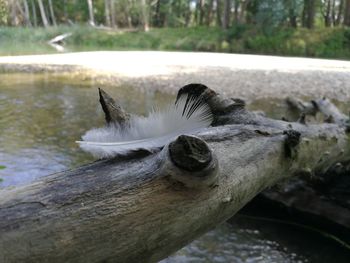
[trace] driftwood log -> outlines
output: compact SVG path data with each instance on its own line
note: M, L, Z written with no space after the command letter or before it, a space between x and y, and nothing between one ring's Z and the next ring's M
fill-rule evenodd
M243 100L225 98L202 85L191 84L180 89L179 93L189 93L194 96L202 96L210 106L215 117L212 127L203 130L194 135L182 135L155 153L140 151L128 155L100 161L69 171L51 175L24 186L0 190L0 262L155 262L167 256L232 216L261 191L281 180L299 174L323 173L336 163L349 159L349 145L347 135L348 117L340 113L331 103L315 102L318 111L325 113L335 123L307 124L302 117L300 122L290 122L270 119L245 109ZM100 91L101 101L107 121L128 121L128 115L105 93Z
M350 246L350 157L348 156L330 166L326 171L311 171L304 173L300 173L289 180L279 182L273 187L267 189L258 195L241 210L240 213L256 216L283 220L292 223L296 223L314 229L318 229L337 240L349 249ZM325 122L338 123L341 125L349 126L346 122L348 117L342 113L327 99L305 102L301 100L293 98L286 98L287 104L292 111L292 116L299 114L299 121L305 122L306 118L312 121L321 116L317 116L318 112L322 113Z

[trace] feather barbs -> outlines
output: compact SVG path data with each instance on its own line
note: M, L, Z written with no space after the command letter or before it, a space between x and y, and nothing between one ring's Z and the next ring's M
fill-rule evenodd
M90 130L82 137L83 141L77 141L82 149L93 154L95 157L111 157L137 150L144 149L151 151L155 149L163 146L176 137L183 134L190 134L208 126L212 123L213 117L210 108L202 99L187 95L182 95L175 104L169 105L162 111L158 110L152 110L147 117L137 116L131 116L127 124L120 124L114 123L102 128L94 129Z

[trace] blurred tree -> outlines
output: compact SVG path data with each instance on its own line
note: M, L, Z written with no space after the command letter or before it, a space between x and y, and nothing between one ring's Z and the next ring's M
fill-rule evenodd
M10 1L9 4L10 13L11 23L12 26L16 26L19 25L19 22L17 10L17 2L14 0L12 1Z
M205 9L204 5L205 7L205 1L203 0L199 0L199 6L198 4L199 12L199 25L203 25L204 17Z
M146 0L141 0L142 17L142 21L143 29L146 33L147 32L149 31L149 18L148 9L146 5Z
M239 21L239 13L240 1L238 0L234 0L234 22L236 25Z
M44 26L44 27L48 27L49 25L49 21L48 23L47 17L46 15L44 6L42 0L37 0L38 3L41 16L41 20Z
M105 25L108 27L112 26L111 25L111 14L110 9L111 3L110 5L110 0L104 0L105 12Z
M303 7L303 0L285 0L284 3L285 8L288 15L288 19L289 23L290 26L296 28L298 25L298 18L300 17Z
M255 7L251 9L254 16L253 19L256 23L265 28L278 26L284 23L287 19L287 11L285 7L285 5L283 1L273 0L266 0L262 1L255 1Z
M207 26L216 26L227 29L234 25L259 25L266 29L278 26L286 26L295 28L300 25L311 29L316 25L321 27L321 20L325 27L344 25L350 26L350 0L117 0L64 0L60 1L44 0L0 0L0 24L14 26L47 26L65 23L72 24L79 24L88 22L92 25L105 25L109 27L141 27L146 30L151 26L156 27Z
M220 0L216 0L216 22L217 26L221 27L223 26L222 15L222 11L223 7L222 6L222 2Z
M30 16L29 7L27 0L23 0L24 9L25 23L27 26L31 27L32 25L30 20Z
M336 4L336 0L322 0L321 3L321 13L323 17L324 21L324 25L327 27L329 27L333 25L335 25L336 17L336 10L335 12Z
M247 10L250 5L254 4L254 0L240 0L240 10L239 21L240 23L244 23L248 22L249 18L248 18L249 16Z
M95 24L94 13L92 0L87 0L89 12L89 21L90 25L94 26Z
M116 18L115 2L114 0L110 0L110 4L111 20L111 26L113 27L117 27Z
M48 0L50 13L52 24L55 26L57 26L56 20L53 7L52 2L52 0Z
M308 28L312 28L314 27L316 11L316 0L304 0L304 5L302 21L303 26Z
M211 25L212 21L212 16L213 10L214 0L209 0L207 7L206 16L206 25L209 26Z
M350 0L346 0L345 8L344 19L344 25L346 26L350 26Z
M336 26L341 24L342 18L343 20L344 6L344 0L339 0L338 7L338 11L336 17L337 18L333 20L336 22L334 22Z
M35 1L33 0L31 0L32 14L33 20L33 24L36 28L38 25L37 18L37 14L36 10Z
M224 5L224 14L223 21L222 25L224 29L225 29L229 28L230 24L231 8L231 0L225 0Z

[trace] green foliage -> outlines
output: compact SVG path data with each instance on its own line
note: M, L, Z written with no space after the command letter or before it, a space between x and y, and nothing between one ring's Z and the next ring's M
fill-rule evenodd
M323 58L341 58L350 59L350 48L348 34L350 36L349 29L339 28L327 28L311 30L305 29L280 28L272 31L267 34L263 31L257 31L253 29L247 30L245 34L242 36L243 42L233 42L233 45L231 49L232 52L241 52L259 54L281 55L290 56L320 57Z
M0 25L5 25L7 24L8 16L7 4L5 0L0 0Z
M165 28L159 28L153 29L148 32L134 31L102 30L87 26L76 26L70 27L66 26L54 27L48 29L38 28L16 28L0 27L0 50L5 50L6 47L13 47L21 45L28 46L37 46L39 51L46 46L45 53L50 47L45 43L50 39L60 34L71 32L72 36L67 39L67 49L74 50L170 50L224 52L281 55L290 56L297 56L350 59L350 28L327 28L310 30L303 28L296 29L285 27L271 28L267 33L265 29L244 25L238 25L227 30L216 27Z

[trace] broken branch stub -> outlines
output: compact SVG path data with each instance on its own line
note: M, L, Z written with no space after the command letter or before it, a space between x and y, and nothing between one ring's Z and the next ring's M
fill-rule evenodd
M339 124L337 125L341 126L346 126L348 122L349 118L349 117L341 112L340 111L330 100L326 98L323 98L318 100L314 100L313 103L319 112L321 112L325 117L326 122Z
M314 104L313 101L309 102L305 102L299 99L298 99L291 97L287 97L286 100L286 102L289 107L290 108L301 113L303 113L306 115L308 115L315 116L317 112L317 109Z
M124 111L122 107L110 96L102 89L100 87L99 90L100 103L105 114L105 119L108 125L109 124L114 122L119 124L123 124L129 120L130 116L126 111Z
M300 136L301 136L300 132L293 130L287 130L282 133L285 135L286 135L285 144L284 143L286 157L290 158L294 158L295 157L297 153L296 148L297 146L300 142Z
M168 154L170 158L171 164L165 165L167 171L169 171L170 179L174 180L183 184L187 187L194 188L199 188L205 186L209 186L214 184L217 177L218 167L218 163L215 155L204 141L197 137L185 135L182 135L168 145Z
M314 100L309 101L311 102L305 102L299 99L295 99L290 97L286 99L286 101L289 107L300 113L300 117L298 121L299 123L306 124L305 119L305 115L310 115L315 116L318 111L324 116L324 123L334 123L341 127L345 127L345 132L350 132L350 121L349 117L341 112L329 99L325 98Z

